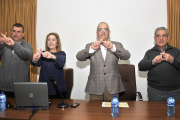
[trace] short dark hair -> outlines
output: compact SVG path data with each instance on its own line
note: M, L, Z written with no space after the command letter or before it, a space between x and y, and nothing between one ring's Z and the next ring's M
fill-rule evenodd
M24 32L24 26L23 25L19 23L15 23L12 27L12 30L14 26L17 27L22 27L23 34Z

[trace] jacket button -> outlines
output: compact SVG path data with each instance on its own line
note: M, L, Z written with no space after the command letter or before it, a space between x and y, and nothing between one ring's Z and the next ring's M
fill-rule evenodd
M105 68L105 65L104 66Z
M103 74L106 75L106 73Z

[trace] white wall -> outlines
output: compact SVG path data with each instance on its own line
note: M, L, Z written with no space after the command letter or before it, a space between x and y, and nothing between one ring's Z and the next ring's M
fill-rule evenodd
M65 68L74 68L74 84L71 97L73 99L89 99L89 95L84 92L86 85L89 72L90 65L89 60L83 62L77 61L76 56L77 52L85 48L86 43L92 42L96 40L96 28L99 22L104 21L108 23L110 27L111 33L111 40L121 42L125 49L129 50L131 54L131 58L127 61L118 61L121 63L134 64L136 69L137 91L141 92L144 100L148 100L147 95L147 72L138 72L138 63L143 57L146 51L154 46L154 30L158 27L163 26L167 27L167 19L166 0L38 0L37 5L37 49L42 48L44 49L45 43L45 38L48 33L53 32L57 32L60 36L62 44L62 49L66 52L67 58Z

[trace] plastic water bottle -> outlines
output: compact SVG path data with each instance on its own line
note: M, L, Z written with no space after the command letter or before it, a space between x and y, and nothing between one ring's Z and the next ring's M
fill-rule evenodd
M0 98L0 111L4 111L6 108L6 94L5 96L4 91L1 91Z
M168 99L167 100L167 112L168 116L174 116L175 114L175 100L172 94L170 94Z
M111 101L111 115L114 117L118 117L119 113L119 101L116 95L113 95L113 97Z

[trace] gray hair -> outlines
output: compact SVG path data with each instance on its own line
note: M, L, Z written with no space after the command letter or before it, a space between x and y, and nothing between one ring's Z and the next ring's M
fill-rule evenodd
M103 23L107 25L109 32L110 30L109 25L105 22L100 22L97 27L97 30L98 32L98 28L101 23Z
M169 32L167 28L163 27L158 27L155 31L154 35L156 36L156 32L160 30L166 30L167 38L169 36Z
M97 27L97 31L98 33L98 28L101 23L103 23L107 25L109 32L110 30L109 25L105 22L100 22ZM99 40L97 36L96 38L98 40ZM110 41L110 37L109 35L109 39Z

